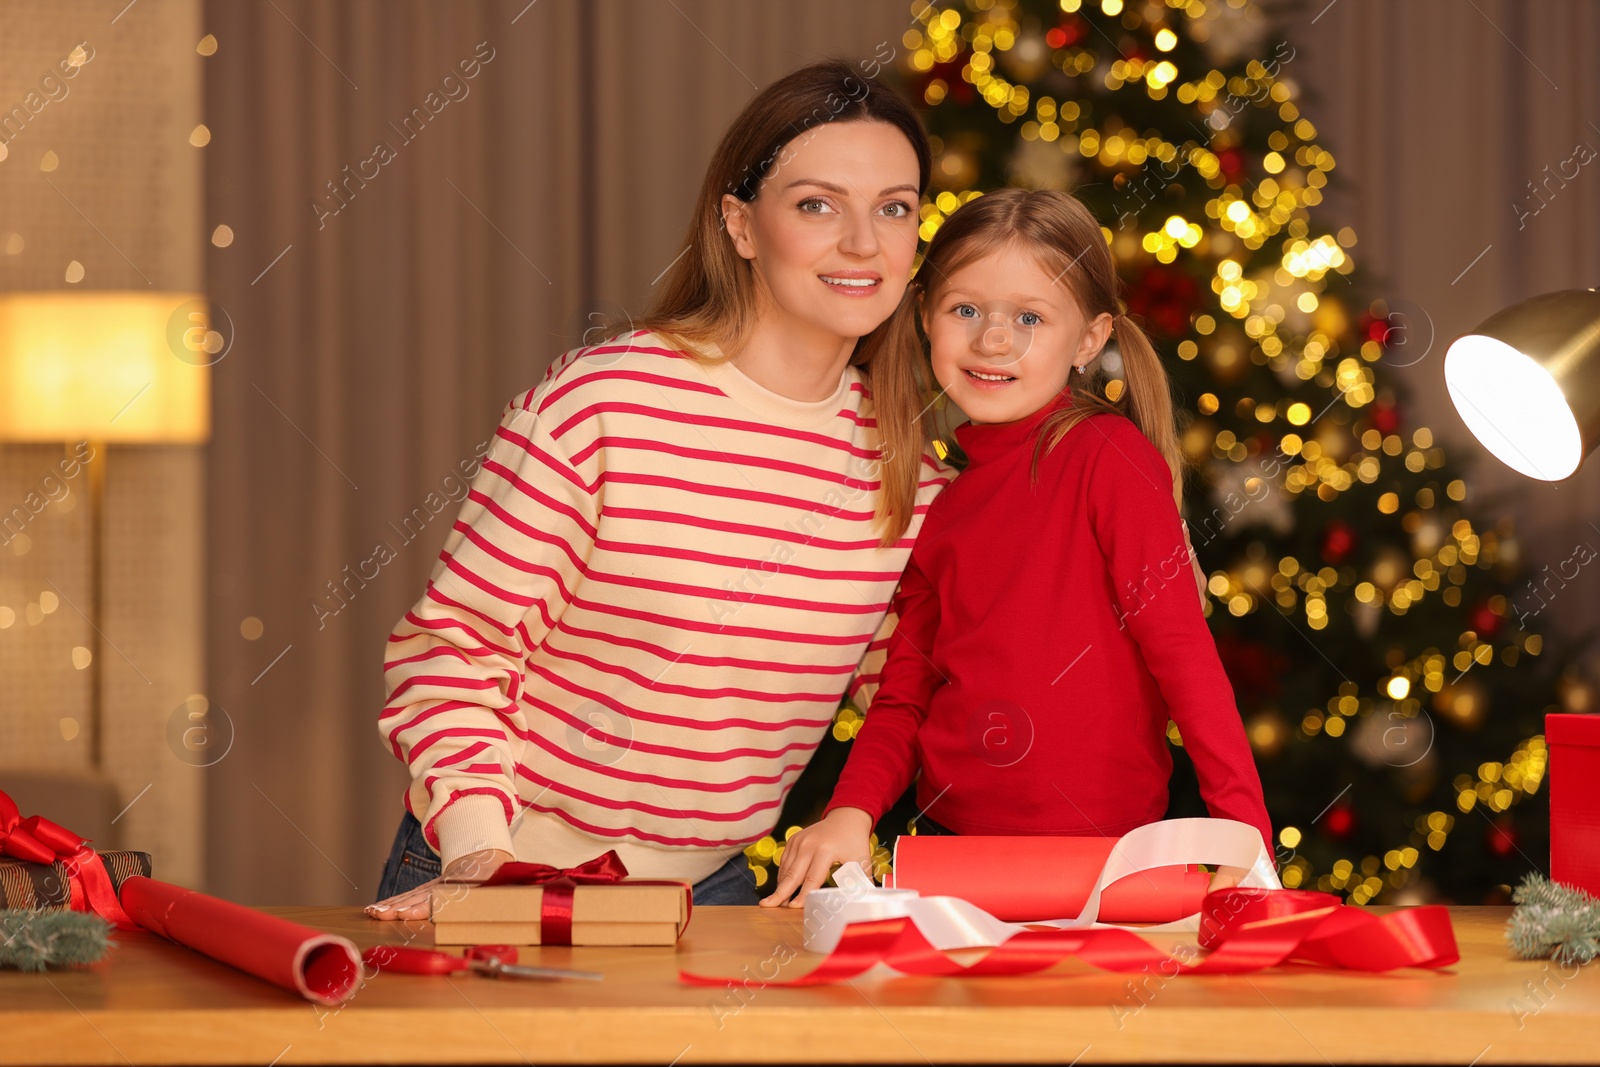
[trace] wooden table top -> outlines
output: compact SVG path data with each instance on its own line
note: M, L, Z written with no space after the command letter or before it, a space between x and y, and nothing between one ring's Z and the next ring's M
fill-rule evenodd
M295 1063L738 1063L1171 1062L1438 1063L1463 1067L1501 1063L1600 1063L1600 974L1597 969L1512 959L1502 935L1509 908L1452 908L1462 961L1443 972L1412 970L1372 976L1294 966L1248 976L1128 978L1069 962L1043 976L1005 979L860 978L849 984L805 989L761 988L761 975L804 973L814 957L801 951L801 913L790 909L700 907L677 949L554 947L524 950L523 962L602 971L601 983L378 974L340 1009L324 1008L143 932L121 934L112 955L92 968L32 975L0 971L0 1064ZM383 943L432 944L429 924L369 921L357 908L266 909L351 938L361 948ZM680 985L678 969L735 975L749 967L750 985L734 990Z

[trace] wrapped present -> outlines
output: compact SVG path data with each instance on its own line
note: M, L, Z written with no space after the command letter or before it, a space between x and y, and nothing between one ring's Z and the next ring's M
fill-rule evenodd
M675 944L687 926L692 908L692 888L683 881L628 878L625 865L613 850L578 867L563 869L532 863L506 863L482 884L442 883L432 890L431 912L436 946L489 944L522 945L589 945L634 946Z
M1552 880L1600 896L1600 799L1590 786L1600 778L1600 714L1548 714L1545 723L1545 738L1549 750L1550 856L1550 876Z
M73 908L73 886L64 861L45 864L0 857L0 908L60 910L82 910ZM150 854L133 851L106 851L96 853L92 862L99 861L115 891L128 877L152 875L152 860Z
M8 794L0 789L0 861L7 859L44 868L49 873L42 878L44 890L53 896L57 891L51 887L63 885L66 907L71 910L93 912L120 930L132 929L135 925L121 905L110 867L90 845L87 839L42 816L22 817L17 805ZM19 872L15 878L5 878L6 893L38 894L40 885ZM144 855L144 874L149 874L149 857Z

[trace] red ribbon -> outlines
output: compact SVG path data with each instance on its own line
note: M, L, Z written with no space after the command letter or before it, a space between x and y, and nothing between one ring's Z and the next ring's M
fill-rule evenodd
M1340 902L1333 894L1293 890L1227 889L1208 894L1202 907L1200 946L1211 951L1193 962L1158 949L1132 931L1121 928L1069 930L1035 928L1021 931L972 964L963 964L930 944L909 917L849 924L836 948L812 972L790 979L765 983L769 986L812 986L846 981L881 963L905 974L932 976L1016 976L1041 972L1073 956L1105 971L1134 972L1157 969L1163 974L1243 974L1295 961L1333 968L1377 972L1403 967L1443 968L1458 961L1459 955L1447 908L1438 905L1418 906L1382 916ZM683 971L679 981L696 985L724 985L730 978Z
M38 864L62 864L68 878L70 910L91 911L120 929L128 930L137 928L123 909L105 866L86 839L41 816L22 819L16 803L0 789L0 855Z
M582 884L615 884L629 877L627 868L614 849L601 855L572 868L559 868L540 863L514 862L501 865L482 885L538 885L544 887L541 897L540 936L542 945L571 945L573 904L575 888ZM630 885L668 885L689 887L682 881L629 879ZM692 889L690 887L688 908L692 915Z

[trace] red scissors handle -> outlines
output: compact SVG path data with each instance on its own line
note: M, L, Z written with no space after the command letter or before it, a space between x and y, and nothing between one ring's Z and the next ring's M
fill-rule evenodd
M446 974L469 969L473 961L496 959L503 964L515 964L517 957L515 946L497 945L470 946L461 957L443 952L425 949L383 945L367 949L362 955L363 963L382 971L416 974Z

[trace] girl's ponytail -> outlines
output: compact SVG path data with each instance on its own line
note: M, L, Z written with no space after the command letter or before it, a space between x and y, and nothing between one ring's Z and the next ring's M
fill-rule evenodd
M1123 364L1124 388L1123 396L1127 399L1127 415L1156 447L1169 467L1175 482L1175 495L1181 507L1183 456L1177 437L1170 384L1165 368L1144 331L1123 312L1114 318L1114 332Z

